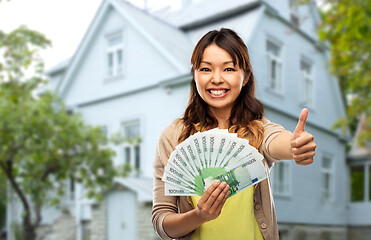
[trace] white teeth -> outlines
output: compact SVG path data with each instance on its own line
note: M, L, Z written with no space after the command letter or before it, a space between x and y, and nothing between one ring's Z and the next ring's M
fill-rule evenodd
M210 90L210 93L213 95L218 96L222 95L226 93L226 90Z

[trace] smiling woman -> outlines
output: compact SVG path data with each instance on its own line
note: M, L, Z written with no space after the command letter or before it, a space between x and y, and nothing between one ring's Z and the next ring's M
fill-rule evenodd
M300 165L312 164L316 146L311 135L304 130L305 122L309 112L305 108L302 112L298 124L293 134L285 130L282 126L272 123L264 117L263 105L255 97L255 82L251 67L247 48L243 41L233 30L223 28L219 30L210 31L201 38L195 47L191 60L193 77L191 84L189 102L182 118L176 120L164 130L159 140L154 162L154 180L152 222L156 231L161 238L166 239L174 238L181 239L205 240L212 239L252 239L256 240L267 239L278 240L278 231L269 179L269 170L274 162L284 159L295 159L296 163ZM202 132L213 128L228 129L228 133L237 133L238 137L249 140L249 144L259 150L264 156L263 162L268 178L252 186L229 198L230 188L226 182L214 181L201 196L164 196L164 184L161 180L170 155L174 150L176 146L197 132Z
M229 29L222 29L219 31L215 30L210 32L202 37L195 47L191 60L194 79L191 84L190 95L190 101L184 115L183 120L187 126L193 126L192 124L197 123L199 128L205 130L217 127L222 128L226 128L230 127L235 131L251 135L250 144L258 146L261 144L262 138L263 127L258 119L262 119L264 112L262 104L255 97L255 81L251 65L247 48L242 39L233 31ZM179 138L180 142L199 130L195 128L186 128ZM201 112L205 116L200 116Z

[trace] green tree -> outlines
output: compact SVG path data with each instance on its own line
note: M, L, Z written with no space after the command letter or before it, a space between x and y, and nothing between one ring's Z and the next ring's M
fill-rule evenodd
M0 30L0 53L3 53L3 58L0 63L0 175L6 176L12 190L19 199L23 207L22 223L24 239L31 240L36 238L35 230L41 222L41 210L42 206L58 203L60 198L64 193L66 180L73 178L85 186L88 197L99 197L99 191L110 186L116 173L112 160L115 152L107 147L108 140L99 127L94 127L84 124L81 116L77 114L69 114L63 102L49 91L39 91L46 81L42 75L43 69L43 63L37 52L42 48L48 47L50 43L43 35L24 26L22 26L8 34Z
M6 187L6 180L5 176L0 173L0 231L1 233L1 229L5 226L6 208L6 198L7 200L6 192L7 194Z
M371 0L327 0L321 8L322 18L322 23L319 27L319 35L321 40L329 42L331 47L331 53L330 68L332 73L338 78L347 107L347 118L340 119L335 127L340 128L345 132L349 129L354 133L355 128L358 119L362 113L367 113L367 129L362 134L359 139L361 143L371 140L371 42ZM351 101L346 100L350 96Z

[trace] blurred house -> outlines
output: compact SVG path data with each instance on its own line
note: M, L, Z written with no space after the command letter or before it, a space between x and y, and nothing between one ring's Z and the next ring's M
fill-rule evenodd
M348 158L350 186L350 200L348 216L349 231L349 235L355 237L351 239L356 239L360 236L368 236L363 239L371 239L371 142L366 142L362 146L357 140L360 135L366 128L366 114L363 114L360 119L354 141L351 149L348 155Z
M192 77L190 70L190 56L197 41L208 31L224 27L234 29L247 43L256 80L256 95L264 104L266 117L272 121L281 124L290 131L294 130L302 107L308 107L309 113L306 130L314 135L318 146L314 164L307 166L298 166L292 161L282 161L276 164L272 171L272 181L277 217L281 239L347 239L348 225L359 224L362 208L354 205L354 214L348 212L349 203L348 170L346 162L345 141L337 131L329 130L333 123L345 113L337 81L328 73L326 66L329 56L329 48L319 43L316 31L321 18L314 2L299 7L294 1L262 0L221 0L183 1L182 9L163 11L150 14L122 0L104 0L73 57L47 71L51 79L50 86L60 94L71 110L82 113L87 123L102 126L108 135L120 130L125 136L133 138L140 137L141 141L134 144L127 144L116 147L117 155L113 162L119 167L129 163L140 171L124 179L117 179L110 191L106 192L104 200L99 204L85 198L83 187L72 182L67 187L69 192L62 207L63 211L56 209L45 209L40 234L51 240L50 234L58 235L66 229L60 219L75 219L74 226L76 239L156 239L151 222L152 176L152 163L157 141L163 129L184 112L189 96L189 87ZM363 206L369 205L365 194ZM9 204L9 213L15 212ZM7 222L15 215L9 214Z

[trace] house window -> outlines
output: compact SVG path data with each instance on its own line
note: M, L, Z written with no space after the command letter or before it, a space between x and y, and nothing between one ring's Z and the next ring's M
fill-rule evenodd
M140 146L141 141L140 134L140 126L139 121L135 121L131 122L125 123L123 125L123 135L125 140L124 143L124 163L129 164L133 167L138 170L140 169L140 158L141 160L140 151L141 147Z
M279 239L282 240L288 240L289 238L289 234L288 230L284 229L286 230L279 230Z
M307 61L302 59L300 63L301 76L303 85L302 90L303 101L305 105L311 106L313 105L314 85L313 69L312 64Z
M359 166L352 166L351 169L350 183L351 191L351 201L354 202L364 201L365 193L365 168L364 164Z
M74 178L70 178L70 194L71 200L74 200L75 196L75 180Z
M108 136L108 131L107 126L101 126L100 130L101 128L101 134L105 136Z
M106 40L107 40L106 61L106 71L107 77L112 77L119 76L123 74L123 52L124 48L123 39L123 35L120 31L120 33L113 34L108 36Z
M267 40L266 47L267 47L268 65L268 80L269 88L275 91L280 92L282 91L282 71L281 50L281 46L274 42L270 40Z
M322 197L325 202L330 202L334 200L334 180L333 159L325 155L322 159L322 170L321 168L322 176Z
M297 235L295 239L305 240L307 239L307 235L308 235L306 231L304 230L299 230L297 233Z
M75 180L72 176L65 181L65 185L66 193L67 202L70 202L75 201L75 192L76 185Z
M290 193L290 162L288 161L281 161L277 163L276 162L272 170L271 176L273 191L275 195L279 195L288 196Z
M321 235L320 240L331 240L331 233L326 231L324 232L322 232Z

